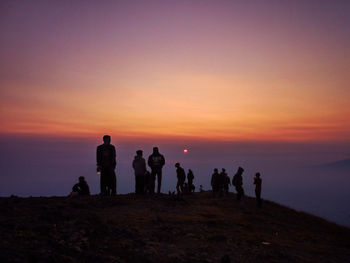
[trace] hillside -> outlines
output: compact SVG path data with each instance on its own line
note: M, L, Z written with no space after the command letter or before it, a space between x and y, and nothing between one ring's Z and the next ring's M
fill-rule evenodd
M326 221L320 218L290 209L271 202L265 202L263 208L256 208L254 198L246 198L243 203L235 202L233 194L224 198L212 198L211 193L206 192L180 198L166 195L150 197L136 197L131 194L111 198L98 196L80 197L0 198L1 211L0 218L0 262L194 262L220 262L224 255L228 255L231 262L350 262L350 229Z

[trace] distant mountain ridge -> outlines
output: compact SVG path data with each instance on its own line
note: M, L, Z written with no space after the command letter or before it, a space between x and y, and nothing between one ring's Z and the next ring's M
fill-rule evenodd
M318 167L322 168L331 169L336 169L349 170L350 172L350 158L346 159L345 159L338 161L332 162L320 165Z

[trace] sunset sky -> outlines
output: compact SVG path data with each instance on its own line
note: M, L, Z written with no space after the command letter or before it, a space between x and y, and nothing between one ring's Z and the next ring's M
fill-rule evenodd
M350 141L350 1L255 1L0 1L0 133L5 134L75 137L95 137L107 133L120 138L196 138L209 140L288 141Z

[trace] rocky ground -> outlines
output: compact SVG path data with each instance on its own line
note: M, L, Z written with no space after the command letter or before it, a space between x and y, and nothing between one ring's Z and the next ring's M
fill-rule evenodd
M326 221L320 218L290 209L271 202L264 202L263 208L256 208L254 198L246 198L241 204L234 200L234 195L222 198L212 198L210 191L182 197L164 195L151 197L136 197L132 194L113 197L102 197L98 196L80 197L0 198L0 234L0 262L193 262L350 262L350 229Z

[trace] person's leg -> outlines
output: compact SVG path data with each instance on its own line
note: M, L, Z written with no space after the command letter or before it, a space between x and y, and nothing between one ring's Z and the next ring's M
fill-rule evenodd
M144 185L143 184L143 176L138 175L137 177L136 175L136 194L141 194L143 193L143 189Z
M184 182L181 182L180 187L181 193L185 192L184 191Z
M144 194L145 190L144 192L145 188L145 177L144 176L140 176L140 194Z
M161 190L162 175L162 169L158 169L157 172L157 179L158 183L157 187L158 185L157 193L159 194Z
M155 174L153 177L153 174L150 180L150 193L153 194L155 193Z
M179 187L180 189L180 184L178 180L176 187L177 191L177 194L180 194L180 190Z
M152 169L151 174L152 178L151 179L153 187L152 193L156 192L155 191L155 182L157 175L157 171L156 169Z
M260 207L261 207L261 202L262 204L261 197L261 190L255 190L256 196L257 206Z
M237 196L237 200L240 201L241 199L241 194L240 187L238 186L236 186Z
M110 185L111 194L112 196L117 194L116 187L116 175L114 171L114 168L111 172L111 187Z
M106 179L107 175L105 169L101 169L100 178L100 193L101 195L105 195L107 194L106 189Z
M139 193L138 192L138 176L135 175L135 194Z

